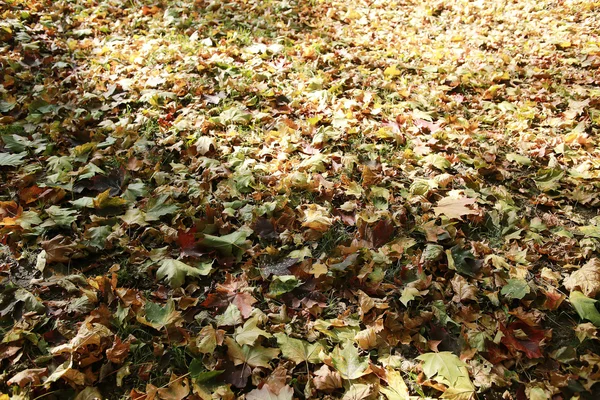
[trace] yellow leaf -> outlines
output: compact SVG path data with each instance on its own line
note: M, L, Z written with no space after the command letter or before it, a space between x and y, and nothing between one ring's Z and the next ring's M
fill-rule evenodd
M388 67L384 70L384 75L388 77L393 77L401 75L401 71L398 70L396 66L397 65L393 65Z

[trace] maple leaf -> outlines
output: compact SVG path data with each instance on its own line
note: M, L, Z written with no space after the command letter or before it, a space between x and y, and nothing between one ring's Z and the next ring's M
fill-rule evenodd
M373 389L373 385L357 383L350 386L342 398L342 400L362 400L368 398L371 393Z
M216 288L216 293L212 293L208 295L206 300L201 305L205 307L214 307L225 308L232 304L238 308L243 318L249 318L253 309L252 305L258 301L249 293L248 283L241 277L236 279L232 275L228 274L226 277L226 281L222 284L218 284Z
M477 289L475 286L468 283L465 278L460 275L455 275L451 282L455 294L451 301L458 303L466 300L470 300L477 301Z
M341 348L338 345L331 353L332 364L344 379L356 379L368 373L368 359L359 356L358 349L348 342Z
M184 377L178 377L171 373L170 381L166 387L158 388L156 392L159 398L163 400L182 400L186 398L190 392L189 383L188 379Z
M329 213L326 208L316 204L309 204L304 210L304 216L302 226L321 232L326 232L333 223L333 219L329 215Z
M283 357L284 357L293 361L297 364L304 362L311 363L319 363L320 361L319 353L324 349L320 343L316 342L312 344L303 340L292 338L282 333L276 333L274 336L276 337L278 345L281 350Z
M271 297L276 298L286 293L290 292L303 284L293 275L283 275L279 276L274 276L269 287L268 295Z
M246 321L243 326L236 329L235 338L236 342L242 345L253 345L257 339L261 336L265 338L269 338L273 336L265 331L257 327L258 319L255 317Z
M274 348L266 348L260 345L252 346L247 345L241 346L236 343L232 338L226 338L225 343L228 349L227 354L234 363L235 365L246 364L252 367L258 367L271 368L269 362L279 354L281 350Z
M528 284L525 280L519 279L509 279L506 285L501 288L501 294L511 299L521 299L527 295L531 290Z
M391 368L387 368L385 378L388 386L384 386L380 387L380 391L386 396L388 400L408 400L410 399L408 388L406 384L402 378L399 372Z
M148 301L145 305L145 316L137 316L138 321L144 324L152 327L158 330L168 326L177 325L182 322L180 312L175 310L175 305L172 299L169 299L164 306Z
M438 381L445 384L450 387L471 387L473 392L475 390L470 381L468 371L465 363L460 360L457 356L449 352L441 352L437 353L428 353L418 356L417 359L423 361L422 369L428 379L434 378Z
M80 327L75 337L68 343L54 347L49 351L54 355L58 355L63 353L67 353L71 354L80 350L81 348L91 346L100 346L102 339L112 336L112 332L104 325L96 323L84 322Z
M130 349L130 343L126 341L127 342L122 342L118 336L115 337L113 344L110 348L106 350L106 353L108 360L116 364L122 364L128 356Z
M332 370L326 365L322 365L321 368L314 373L313 383L318 390L328 391L332 391L342 387L342 378L340 374L336 371Z
M223 255L241 257L243 253L250 245L247 240L246 240L250 233L248 230L238 230L227 235L221 236L216 236L205 234L200 243L201 246L215 249Z
M44 387L49 387L54 382L56 382L60 379L62 379L73 385L78 386L85 386L85 375L73 367L73 362L67 361L57 367L44 383Z
M255 389L249 392L246 396L246 400L292 400L294 391L291 386L287 385L280 389L278 393L275 393L270 389L269 385L263 385L262 389Z
M0 153L0 167L3 166L14 167L19 166L27 162L23 159L27 156L27 152L23 152L16 154Z
M23 214L23 208L13 201L8 202L0 201L0 226L12 226L19 225L18 222L19 217Z
M438 202L437 206L433 207L436 216L445 215L451 219L461 219L462 216L467 215L476 215L480 212L467 207L469 205L476 204L476 199L464 197L451 197L449 196L442 199Z
M178 260L172 259L165 259L161 261L160 266L156 273L157 279L165 279L172 288L177 288L182 286L186 277L197 277L209 275L211 271L212 263L202 263L199 268L192 267Z
M35 368L31 369L27 369L19 372L7 381L7 385L11 385L16 384L22 388L29 384L38 385L43 377L47 375L48 369L46 368Z
M600 313L596 307L597 300L590 298L586 296L582 293L578 291L573 291L570 296L569 300L581 318L586 319L592 322L596 326L600 327Z
M502 323L499 324L501 332L505 335L501 338L501 342L511 349L523 351L529 359L544 357L541 351L541 343L545 338L545 332L542 330L536 329L520 321L512 323L505 327ZM517 335L517 332L522 332L523 334Z
M578 289L589 297L595 297L598 292L600 292L600 259L596 258L593 258L576 271L575 271L563 281L565 287L572 292Z
M71 239L60 235L58 235L50 240L43 241L41 244L45 252L45 259L47 263L58 262L68 262L75 251L76 247L76 244L72 243Z

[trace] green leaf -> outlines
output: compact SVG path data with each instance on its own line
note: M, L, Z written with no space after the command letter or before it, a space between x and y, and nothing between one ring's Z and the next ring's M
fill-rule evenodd
M23 153L16 154L0 153L0 166L8 166L13 167L21 165L25 163L25 162L26 161L22 159L28 154L25 152L21 152Z
M52 206L45 210L48 215L53 222L57 225L63 227L69 227L72 223L76 221L78 212L79 211L59 207L57 206Z
M578 228L577 229L577 233L579 233L587 237L598 238L600 238L600 226L588 225L586 226L582 226Z
M447 169L448 168L450 168L451 164L446 158L438 154L430 154L424 158L424 161L429 164L443 171Z
M268 295L274 298L278 297L293 290L298 287L302 284L294 275L283 275L279 276L274 276L269 287Z
M127 188L123 193L122 197L129 201L133 202L138 198L147 196L148 190L143 182L139 181L139 182L130 183Z
M164 306L148 301L145 303L145 321L147 324L159 330L178 321L180 317L180 313L175 310L175 305L172 299L169 299Z
M249 345L239 346L231 337L226 337L225 342L228 348L227 354L234 363L235 365L246 364L252 367L258 367L271 368L269 362L279 354L280 350L275 348L266 348L262 346L247 346Z
M532 163L531 159L525 156L520 155L516 153L509 153L505 155L507 160L512 162L513 161L521 165L528 166L532 164Z
M276 333L274 336L276 337L278 345L281 350L283 357L295 362L297 364L304 362L311 363L321 363L319 356L320 351L325 349L319 342L311 343L303 340L292 338L282 333Z
M337 347L332 351L331 356L333 365L343 378L351 380L359 378L365 374L368 367L368 359L364 357L360 357L359 354L358 349L348 342L347 342L343 348Z
M167 198L168 200L168 195L162 195L157 198L153 198L148 202L147 209L145 216L145 221L157 221L163 216L172 214L180 208L174 204L166 204Z
M248 246L246 240L249 235L249 232L245 230L238 230L227 235L221 236L214 236L206 234L201 242L201 246L215 249L224 256L229 256L234 255L241 256L243 252Z
M223 125L233 124L246 125L250 122L252 118L252 114L249 113L237 108L231 108L224 111L220 114L218 118L211 118L211 122Z
M466 249L462 249L458 244L449 250L446 250L446 254L448 259L448 265L449 269L455 270L462 274L473 277L475 276L475 257L470 251Z
M17 223L24 229L30 229L32 226L41 224L42 220L39 218L39 214L35 211L26 211L21 214L21 216L17 219Z
M508 298L515 299L521 299L530 292L531 289L526 281L521 279L509 279L507 284L501 289L501 294Z
M107 225L104 226L92 227L87 230L85 234L86 239L88 239L86 244L91 247L98 249L102 249L106 248L106 240L108 236L112 233L112 227Z
M208 381L218 376L224 372L224 370L219 370L207 371L205 368L201 359L195 359L190 363L189 368L190 375L197 383L203 383Z
M460 360L457 356L450 352L440 352L438 353L427 353L417 357L417 359L423 361L422 369L428 379L435 377L436 380L450 387L472 387L469 377L468 371L465 363Z
M236 329L235 340L241 345L253 345L260 335L261 336L267 338L273 337L272 335L265 331L257 327L258 322L257 318L254 317L248 320L247 320L243 327L239 327Z
M422 259L425 261L436 261L440 259L444 253L444 251L443 246L438 245L434 244L427 244L426 248L425 249L422 254Z
M161 265L156 274L158 280L165 278L166 280L172 288L177 288L182 286L186 277L196 277L209 275L211 271L212 263L202 263L199 268L193 267L178 260L172 259L165 259L160 262Z
M27 138L12 134L7 134L1 136L5 148L14 153L22 153L27 149L29 142Z
M0 112L4 113L8 112L13 109L16 105L17 104L16 101L15 101L0 99Z
M85 196L75 200L69 201L74 207L79 208L94 208L94 198Z
M577 291L573 291L570 295L569 299L571 303L581 318L591 321L596 326L600 327L600 313L597 309L595 305L597 302L597 300L590 298L586 296L581 292Z
M539 189L545 192L558 189L560 186L560 181L564 175L564 171L557 168L552 168L550 169L545 169L539 170L537 176L534 180Z

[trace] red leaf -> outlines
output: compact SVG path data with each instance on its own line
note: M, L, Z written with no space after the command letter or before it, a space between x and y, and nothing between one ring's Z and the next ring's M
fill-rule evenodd
M531 359L536 358L542 358L542 353L540 347L540 343L545 337L545 331L528 326L526 323L520 321L509 324L507 328L500 322L500 329L504 335L501 340L502 343L512 350L523 351L527 357ZM516 331L519 331L519 338L516 337L517 333Z

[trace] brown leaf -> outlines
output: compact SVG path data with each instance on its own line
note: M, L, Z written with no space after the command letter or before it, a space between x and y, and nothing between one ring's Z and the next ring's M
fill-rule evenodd
M23 208L13 201L0 201L0 226L13 226L18 225L17 220L20 216L22 214Z
M456 274L451 282L455 294L451 301L456 303L463 302L466 300L470 300L477 301L477 288L473 285L469 284L463 276Z
M277 393L273 392L269 385L263 385L262 389L255 389L249 392L246 396L246 400L293 400L293 389L289 385L285 386Z
M463 215L477 215L478 211L469 208L466 206L471 205L476 203L476 199L464 197L455 198L453 197L446 197L439 201L437 206L433 208L436 216L443 214L451 219L455 218L460 220Z
M596 258L593 258L578 270L574 272L564 280L564 285L569 291L580 290L588 297L595 297L600 290L600 259Z
M168 386L165 388L161 388L157 389L157 394L159 399L166 400L182 400L188 396L190 392L189 383L188 379L180 377L179 378L172 374Z
M336 371L331 370L327 365L323 365L320 369L315 372L315 377L313 378L313 382L315 386L318 390L328 391L332 391L342 387L342 379L340 374Z
M41 368L37 369L30 369L24 370L14 375L11 379L7 381L7 385L11 385L16 384L20 387L24 387L28 384L38 385L42 377L47 375L47 368Z
M122 342L118 336L115 336L115 340L111 348L107 349L106 353L108 360L116 364L122 364L127 357L129 353L130 347L130 343L126 341L127 342Z
M71 256L75 251L75 244L72 243L70 239L61 235L56 235L53 239L44 241L41 244L42 248L46 251L46 263L58 262L65 263L69 261Z

